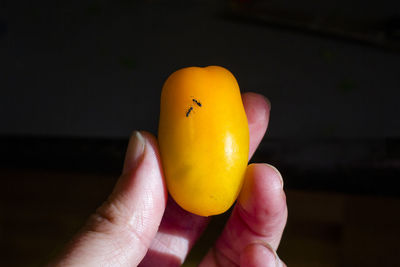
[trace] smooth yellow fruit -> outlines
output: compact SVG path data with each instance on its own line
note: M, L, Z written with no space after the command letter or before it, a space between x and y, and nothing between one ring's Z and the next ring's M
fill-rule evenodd
M197 215L208 216L222 213L229 209L236 199L240 191L243 181L248 159L249 147L249 133L247 119L242 101L239 87L235 78L227 69L216 66L210 66L205 68L195 67L184 68L173 73L167 80L162 88L158 137L162 162L168 190L176 202L184 209Z

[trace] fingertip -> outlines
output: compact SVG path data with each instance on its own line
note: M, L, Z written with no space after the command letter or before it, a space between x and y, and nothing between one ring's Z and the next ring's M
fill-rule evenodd
M144 136L138 131L134 131L131 135L129 141L125 156L125 158L122 173L123 175L133 170L139 163L143 156L146 144L146 141Z
M146 236L149 228L153 227L152 234L159 223L164 212L168 196L158 149L157 139L150 133L143 131L137 131L132 133L127 151L124 166L123 173L117 182L112 193L108 199L107 204L99 209L107 216L114 218L113 221L121 221L121 224L133 225L139 233L144 232ZM148 220L147 226L141 221ZM151 220L157 222L155 226Z
M241 192L239 196L239 203L246 209L251 210L258 207L257 203L270 202L276 199L276 194L283 194L283 181L282 177L280 173L276 168L271 165L267 164L250 164L247 168L244 183Z
M264 95L253 92L246 92L242 94L243 103L244 102L249 102L253 104L258 104L263 106L266 110L270 110L271 108L271 103L269 99L265 96Z
M247 93L243 93L242 98L243 103L247 116L249 124L259 123L261 121L266 121L267 123L269 116L269 112L271 108L271 103L268 98L260 94L255 93L251 92L245 92Z
M275 233L278 237L282 232L286 223L287 215L286 197L282 187L281 176L277 169L267 164L250 164L247 171L244 184L238 200L238 212L242 218L251 229L261 235L269 233Z
M249 160L253 154L260 143L266 132L268 125L269 121L270 109L271 106L269 100L263 96L257 93L247 92L242 95L242 99L247 118L249 130L250 137L249 144Z
M163 176L163 170L161 161L159 153L158 142L154 135L148 132L144 131L134 131L131 135L126 152L122 174L115 188L118 192L118 189L124 190L130 187L126 184L136 180L132 179L132 175L142 169L149 174L155 171L158 171L162 178ZM165 189L166 191L166 187L164 184Z
M270 182L272 182L274 186L274 188L283 189L284 185L283 177L278 169L272 165L265 163L264 163L260 165L264 165L266 167L261 171L264 171L269 177Z
M164 192L165 204L166 204L168 197L167 187L166 185L163 167L160 154L158 141L156 137L152 134L148 132L144 131L142 131L143 135L146 136L147 140L148 140L149 144L152 148L152 152L157 161L157 163L159 167L159 171L161 175L162 179L161 181L163 185Z
M155 162L156 167L151 164L150 168L147 168L147 173L149 174L153 171L154 171L160 175L161 179L160 181L162 185L163 191L164 200L164 204L166 204L168 196L167 189L164 177L164 175L161 158L160 155L158 142L157 138L152 134L150 132L144 131L140 131L146 141L146 146L144 154L146 155L147 159L153 159L149 161L151 161ZM143 163L146 164L146 162Z
M145 131L140 131L140 132L143 136L150 144L152 146L156 153L158 153L158 142L155 136L149 132Z

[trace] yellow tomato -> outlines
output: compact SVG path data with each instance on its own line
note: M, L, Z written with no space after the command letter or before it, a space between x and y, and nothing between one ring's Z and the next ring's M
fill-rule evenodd
M216 66L210 66L205 68L195 67L184 68L173 73L167 80L162 88L158 137L162 162L168 190L176 202L184 209L197 215L208 216L223 213L233 204L237 197L241 188L248 160L249 146L249 133L247 119L243 106L239 87L235 78L227 69Z

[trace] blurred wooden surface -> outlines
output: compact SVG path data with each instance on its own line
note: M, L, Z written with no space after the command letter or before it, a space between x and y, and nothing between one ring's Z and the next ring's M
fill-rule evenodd
M279 251L281 258L290 266L398 266L400 227L400 199L395 197L363 196L312 191L288 190L287 195L289 210L289 218ZM34 170L0 169L2 187L0 214L0 249L1 253L0 266L40 266L48 262L83 224L87 218L106 198L111 191L116 178L109 175L69 172ZM194 266L217 236L228 214L214 218L209 228L189 256L185 266Z

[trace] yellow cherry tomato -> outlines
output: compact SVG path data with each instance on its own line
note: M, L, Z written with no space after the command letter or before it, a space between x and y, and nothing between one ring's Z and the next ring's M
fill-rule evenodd
M168 190L176 202L184 209L197 215L208 216L222 213L229 209L236 199L240 191L243 181L248 159L249 147L249 134L247 118L243 106L239 87L235 78L227 69L216 66L202 67L190 67L181 69L173 73L164 84L161 95L160 117L158 135L161 157Z

